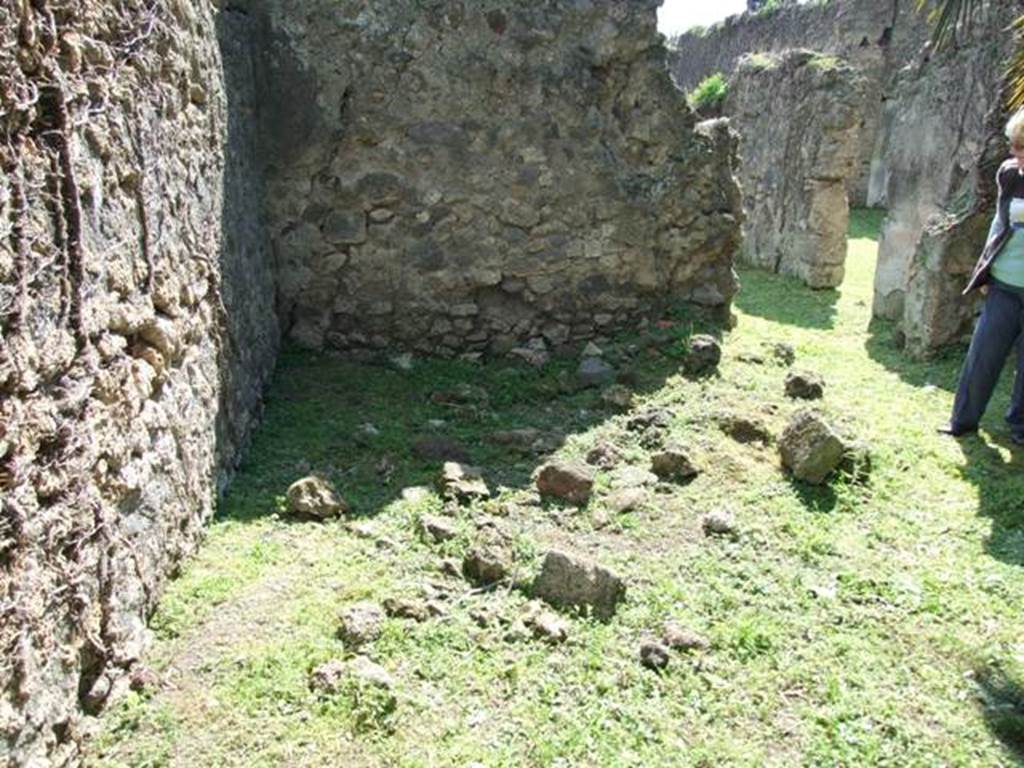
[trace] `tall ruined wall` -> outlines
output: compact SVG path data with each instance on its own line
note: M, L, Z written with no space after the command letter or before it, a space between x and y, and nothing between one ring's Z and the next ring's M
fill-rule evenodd
M814 3L785 7L773 12L748 13L731 17L705 31L687 33L673 41L671 57L673 77L687 92L705 77L715 72L732 73L743 54L759 52L779 52L790 49L807 49L841 57L861 72L865 79L862 102L858 109L861 121L858 171L847 184L850 198L857 205L882 203L870 190L873 159L877 159L876 144L881 127L882 111L894 74L912 58L928 38L928 28L923 15L915 12L913 0L833 0L827 3Z
M48 752L58 764L74 752L79 708L95 711L144 648L146 622L168 573L194 547L215 495L245 442L277 345L272 276L255 208L237 198L260 184L244 142L225 155L230 132L241 127L228 119L213 13L208 0L108 0L72 3L8 0L0 8L0 459L0 763L44 766Z
M886 158L886 172L880 180L889 209L882 230L875 282L874 315L900 321L910 351L920 355L969 333L974 303L958 296L983 245L991 215L995 168L1009 154L1001 132L1005 116L999 108L1003 73L1014 46L1013 36L1005 30L1021 9L1014 0L991 3L989 12L959 48L921 59L900 72L885 112L884 144L879 150Z
M741 136L740 154L745 218L742 257L747 263L798 277L813 288L834 287L842 283L846 253L849 206L846 186L856 167L860 124L856 110L863 99L863 80L856 70L838 59L806 51L792 51L779 55L753 55L741 60L733 76L724 110Z
M271 234L281 269L279 308L292 339L312 348L403 348L441 354L470 350L500 353L534 338L558 348L621 326L663 298L675 297L725 309L735 289L730 263L738 240L738 197L728 161L731 141L726 130L700 131L664 69L664 52L655 28L656 0L578 3L447 2L308 0L299 14L286 0L252 0L247 7L265 19L267 120L268 192Z

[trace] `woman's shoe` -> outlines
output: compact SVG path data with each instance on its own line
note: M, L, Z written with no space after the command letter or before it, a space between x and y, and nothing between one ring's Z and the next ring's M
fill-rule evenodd
M960 437L971 434L976 433L978 428L976 427L955 427L952 423L948 423L936 429L938 433L955 437Z

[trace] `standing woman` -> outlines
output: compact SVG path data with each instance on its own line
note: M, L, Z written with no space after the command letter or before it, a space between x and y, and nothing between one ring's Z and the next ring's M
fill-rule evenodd
M1011 157L1002 164L997 173L997 207L985 246L963 294L979 289L986 298L982 313L975 329L961 373L950 422L938 431L958 437L975 432L992 394L1005 361L1014 343L1024 329L1024 109L1020 109L1009 119L1005 130L1010 146ZM1006 416L1013 442L1024 445L1024 342L1018 345L1016 374L1010 406Z

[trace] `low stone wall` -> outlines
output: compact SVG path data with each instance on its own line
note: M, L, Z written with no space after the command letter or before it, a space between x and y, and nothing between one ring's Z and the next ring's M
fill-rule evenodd
M254 0L247 7L267 20L265 91L272 108L267 110L268 202L272 238L281 270L280 307L290 338L307 347L343 349L407 349L439 355L478 351L499 354L538 338L553 348L576 344L628 324L663 300L682 299L725 312L736 287L730 266L739 239L738 198L728 159L732 139L722 129L700 132L665 69L663 48L655 28L655 2L450 3L428 9L408 0L345 4L330 0L308 0L301 16L284 0Z
M863 99L863 79L856 69L835 58L807 51L791 51L776 55L757 54L743 58L734 73L724 110L742 138L740 148L745 218L742 260L773 271L795 275L814 288L836 287L843 281L849 214L847 184L856 169L860 123L857 110Z
M249 432L277 346L272 273L253 208L238 200L259 177L246 152L224 155L229 133L240 125L228 120L212 10L208 0L109 0L72 3L14 0L0 6L0 399L0 762L6 765L44 765L73 759L80 710L96 711L144 650L147 619L171 570L193 549L212 508L215 486L226 478Z

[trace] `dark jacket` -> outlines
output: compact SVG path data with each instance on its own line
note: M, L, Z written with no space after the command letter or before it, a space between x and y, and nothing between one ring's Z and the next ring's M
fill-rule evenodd
M1016 189L1017 196L1024 197L1024 176L1021 175L1017 160L1012 158L1003 163L997 172L996 179L998 192L996 218L985 246L974 268L970 279L962 294L965 295L988 282L990 269L993 263L1005 245L1013 231L1009 224L1009 208Z

